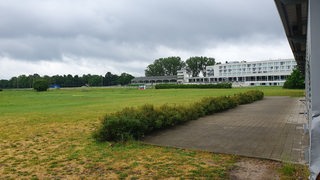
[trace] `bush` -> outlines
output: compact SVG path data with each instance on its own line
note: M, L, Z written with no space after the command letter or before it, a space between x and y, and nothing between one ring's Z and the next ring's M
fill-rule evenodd
M215 113L224 111L235 107L240 104L246 104L263 98L264 94L260 91L248 91L248 92L236 94L233 96L211 97L207 97L198 102L188 105L189 106L171 105L165 104L157 108L152 105L147 104L136 108L125 108L118 112L107 115L102 121L102 125L94 134L94 138L99 141L125 141L131 139L138 139L155 130L171 127L188 121L197 119L206 115L211 115Z
M219 112L236 107L238 104L237 99L227 96L223 96L221 97L210 97L204 98L200 101L200 105L201 105L205 115L210 115Z
M230 83L221 83L217 84L159 84L155 85L155 89L178 89L189 88L187 89L194 88L201 88L205 89L218 88L232 88L232 84Z
M102 124L103 126L97 132L94 136L97 140L101 141L106 140L120 141L124 141L132 138L137 139L143 135L142 133L146 130L145 125L139 120L131 117L125 116L121 116L114 114L113 115L107 116L103 122Z
M287 78L283 86L283 88L290 89L304 89L305 87L305 80L304 76L298 69L294 69L292 73Z
M4 91L1 89L0 87L0 91Z
M33 83L33 87L36 91L40 92L38 91L47 91L47 90L49 87L49 83L45 80L37 80Z

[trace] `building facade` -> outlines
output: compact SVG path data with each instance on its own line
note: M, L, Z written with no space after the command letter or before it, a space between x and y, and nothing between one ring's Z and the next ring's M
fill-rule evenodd
M244 61L238 62L240 61L227 62L224 64L218 64L211 66L206 66L206 77L188 77L185 69L178 72L178 83L212 83L231 82L235 86L283 86L286 79L292 72L297 65L295 59L280 59L278 60L271 60L248 62Z

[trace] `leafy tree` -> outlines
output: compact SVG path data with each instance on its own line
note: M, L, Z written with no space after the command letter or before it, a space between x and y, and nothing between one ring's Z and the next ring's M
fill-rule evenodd
M131 75L126 73L122 73L118 78L118 82L119 84L124 85L130 84L131 80L135 77Z
M305 87L305 79L303 75L298 69L294 69L292 73L287 78L284 84L283 88L290 89L304 89Z
M34 79L32 75L29 75L27 79L28 87L26 88L32 88L33 86Z
M13 88L19 88L19 82L17 77L12 77L9 81L10 87Z
M95 75L91 75L88 80L88 84L91 86L102 86L103 82L103 76Z
M83 83L83 79L77 75L75 75L73 79L73 83L74 87L79 87L84 85L86 83Z
M0 79L0 88L10 88L9 81L10 80L6 80L2 79L1 81Z
M104 80L104 85L107 86L111 86L116 85L118 84L117 79L118 81L118 75L112 74L111 72L107 72L105 75Z
M215 60L214 58L202 57L203 56L199 57L198 56L194 57L191 57L186 60L188 74L192 74L193 77L197 77L198 76L201 71L203 75L206 76L206 66L214 65L215 64Z
M29 86L28 77L25 75L20 75L20 77L19 75L17 79L18 81L18 88L21 87L21 88L25 88Z
M37 80L36 80L33 85L33 88L37 91L47 91L48 87L49 89L49 85L48 81L44 80L39 80L41 79Z
M66 75L64 75L63 78L63 86L66 87L74 87L74 79L72 75L70 74Z
M177 75L177 71L184 67L185 67L185 63L182 61L180 57L166 57L168 58L164 58L156 59L153 63L153 64L148 65L147 69L145 71L145 76L162 76Z

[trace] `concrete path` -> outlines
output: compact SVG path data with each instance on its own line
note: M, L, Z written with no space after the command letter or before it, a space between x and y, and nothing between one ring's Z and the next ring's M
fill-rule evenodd
M264 100L258 101L247 105L243 105L231 110L202 118L170 129L157 132L144 138L144 142L157 145L191 149L208 151L212 152L241 155L245 156L262 158L299 163L304 163L304 151L307 146L308 140L307 135L303 134L303 124L307 121L303 113L305 111L303 103L299 100L302 98L278 97L265 97Z

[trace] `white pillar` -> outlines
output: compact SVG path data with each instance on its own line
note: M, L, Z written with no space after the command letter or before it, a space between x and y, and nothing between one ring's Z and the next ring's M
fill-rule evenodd
M319 81L320 73L320 53L319 49L320 45L320 23L319 19L320 15L320 0L309 0L309 7L308 30L307 44L306 71L306 94L308 106L309 128L310 141L309 162L311 174L311 179L316 179L316 178L320 171L320 79Z

